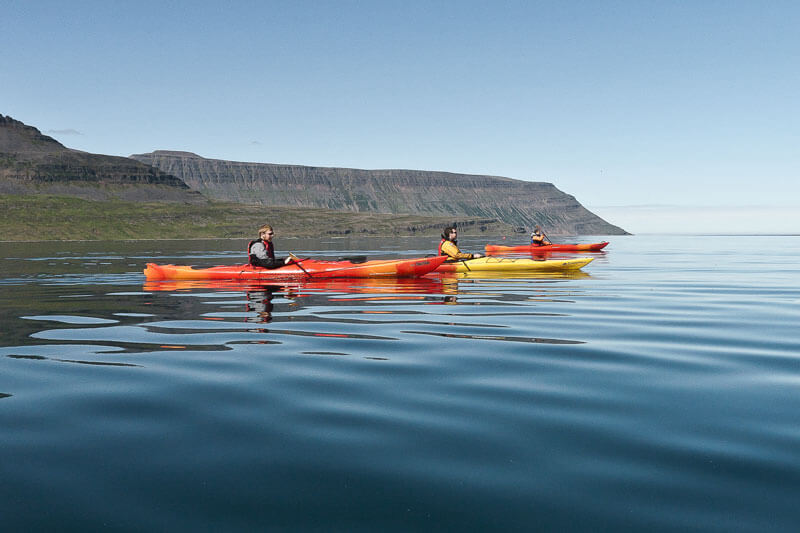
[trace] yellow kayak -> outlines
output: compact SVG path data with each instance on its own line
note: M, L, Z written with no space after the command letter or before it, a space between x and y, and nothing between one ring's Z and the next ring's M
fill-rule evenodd
M592 277L589 273L582 270L570 270L510 271L476 271L455 273L447 273L442 279L450 279L465 280L500 281L509 279L518 280L536 280L567 279L587 279Z
M539 260L527 258L483 257L469 260L442 263L434 272L455 272L459 273L472 272L522 272L545 271L568 271L580 269L592 261L594 257L584 257L572 259L551 259Z

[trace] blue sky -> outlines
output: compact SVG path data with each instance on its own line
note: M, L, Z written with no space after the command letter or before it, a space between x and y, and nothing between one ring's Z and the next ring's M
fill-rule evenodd
M800 4L793 2L686 1L578 2L141 2L10 2L0 7L0 112L36 126L71 148L122 156L159 149L189 150L206 157L234 160L364 168L408 168L496 175L551 182L597 213L632 232L757 232L800 233L800 67ZM745 213L784 213L779 217L743 217Z

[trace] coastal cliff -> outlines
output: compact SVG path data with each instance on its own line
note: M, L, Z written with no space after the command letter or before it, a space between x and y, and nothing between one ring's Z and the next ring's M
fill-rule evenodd
M165 201L206 202L201 194L191 190L185 183L176 177L130 158L89 153L67 148L53 138L43 134L37 128L0 114L0 194L50 194L80 197L99 200L113 198L135 201Z
M263 206L269 206L269 220L280 220L284 232L297 235L316 234L435 235L446 224L454 223L471 233L490 234L521 233L540 223L550 235L589 234L621 235L627 233L585 209L575 198L544 182L530 182L502 177L413 170L366 170L210 160L189 152L158 151L129 158L94 154L68 148L35 128L0 113L0 198L6 206L0 218L6 240L33 239L26 213L59 215L42 229L67 224L85 238L109 238L113 235L149 237L168 235L172 225L178 233L212 237L238 235L264 216ZM165 222L151 229L155 203L166 203ZM112 233L104 234L101 213L114 220ZM95 204L66 201L62 198L78 198ZM181 211L174 203L195 205Z
M207 159L193 153L159 150L148 154L135 154L130 157L180 178L193 189L212 199L249 204L319 208L353 212L436 216L475 217L500 220L522 230L540 224L553 234L627 234L624 230L607 222L586 209L574 198L546 182L531 182L502 177L415 170L373 170L241 162Z

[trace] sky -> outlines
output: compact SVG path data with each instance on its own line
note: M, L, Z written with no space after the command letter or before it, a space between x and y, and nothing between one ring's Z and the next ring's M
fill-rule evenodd
M6 0L0 7L0 112L38 128L73 149L122 156L162 149L191 151L207 158L320 166L438 170L550 182L608 221L634 233L800 233L800 3L792 1L523 1L519 2L421 1L148 2Z

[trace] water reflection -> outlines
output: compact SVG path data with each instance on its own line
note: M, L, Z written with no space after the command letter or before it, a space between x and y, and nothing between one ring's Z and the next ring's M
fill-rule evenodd
M554 344L585 344L584 341L562 339L531 337L497 336L485 335L473 335L463 334L441 333L418 331L403 331L403 333L425 335L440 336L438 337L465 339L513 342L537 343Z
M53 273L45 262L11 262L9 277L19 280L0 290L0 469L3 530L154 529L165 523L191 531L221 523L242 531L292 524L298 529L419 531L428 529L567 530L796 530L800 482L797 307L798 239L750 242L681 238L664 242L632 237L609 254L610 264L573 274L431 276L422 280L339 280L258 286L234 284L143 284L140 265L129 266L131 251L119 246L114 271L82 260ZM39 512L45 494L49 512ZM764 253L765 244L781 253Z
M424 278L359 278L294 280L269 283L255 281L223 280L170 281L146 281L143 286L143 291L185 291L197 289L204 289L250 291L268 291L273 292L292 291L296 294L302 291L331 292L364 293L431 293L442 292L442 280L435 278L422 277Z
M45 290L36 313L32 307L16 315L16 321L53 322L47 329L22 330L26 339L37 339L43 343L23 351L10 347L0 351L12 359L103 366L140 367L139 361L108 361L108 357L86 358L85 346L92 343L94 353L111 350L128 354L233 351L244 345L280 346L296 354L353 355L376 361L388 360L380 351L395 352L386 341L436 343L412 340L419 337L511 342L523 343L578 344L584 341L526 335L528 328L517 321L567 317L564 304L573 305L582 292L572 281L591 277L581 271L566 273L474 273L433 275L420 278L291 280L277 282L221 280L144 282L140 290L116 290L85 293L86 299L68 315L62 302L48 310L46 301L60 301L77 293ZM365 355L353 342L367 346L378 341ZM63 347L61 352L46 349L57 344Z
M82 364L88 365L107 366L130 367L141 367L141 365L128 363L99 361L77 360L72 359L50 358L39 355L30 355L8 354L7 357L14 359L22 359L44 361L49 360L58 362Z
M246 307L247 312L255 313L257 317L248 318L248 321L267 323L271 322L274 306L272 302L275 292L281 292L282 287L274 285L264 285L256 289L246 291L247 302ZM290 288L286 288L286 297L293 300L297 294Z

